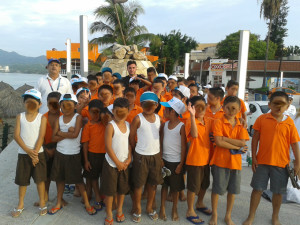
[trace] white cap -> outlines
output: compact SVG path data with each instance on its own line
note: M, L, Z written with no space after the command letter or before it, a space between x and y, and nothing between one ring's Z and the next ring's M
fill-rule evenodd
M159 77L164 77L168 82L168 76L167 75L163 73L159 73L158 76Z
M221 86L221 88L224 92L225 94L225 87Z
M203 91L201 90L200 90L197 92L201 95L203 95Z
M70 81L71 85L73 85L73 84L78 82L78 78L72 78Z
M209 89L213 87L209 84L208 83L206 86L203 87Z
M76 97L81 91L85 91L89 93L89 95L91 95L90 90L88 88L83 87L79 88L76 92Z
M178 81L178 80L177 76L173 75L171 75L170 74L169 79L174 79L172 80Z
M27 96L31 96L35 98L36 99L41 100L41 94L38 90L34 89L30 89L26 91L22 96L23 97Z
M181 92L185 97L190 98L190 89L189 88L182 85L180 85L180 86L175 88L175 90L177 90Z
M170 101L166 102L160 102L160 104L166 107L170 107L174 109L179 115L182 115L186 110L184 103L182 101L175 97L173 97Z
M88 79L85 77L81 77L77 79L77 82L80 83L81 82L88 83Z
M59 101L60 104L62 101L75 101L73 102L78 103L76 96L73 94L65 94L63 95L62 95Z
M112 109L113 111L113 104L110 105L106 108L110 111L109 112L113 114Z

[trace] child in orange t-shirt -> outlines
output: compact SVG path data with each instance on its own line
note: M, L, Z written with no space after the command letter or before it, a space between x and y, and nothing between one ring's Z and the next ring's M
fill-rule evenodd
M90 91L91 95L91 99L90 100L98 99L98 91L99 85L97 77L93 75L90 75L86 78L88 78L88 87Z
M100 99L103 103L104 107L107 107L113 103L113 88L109 85L101 85L103 86L99 87L98 93L99 101Z
M139 106L140 106L140 98L143 93L149 89L152 83L149 81L140 77L137 76L135 77L130 78L129 83L129 87L131 87L135 89L136 93L136 97L135 104ZM141 87L141 83L145 84L143 85L145 86Z
M125 98L127 98L129 102L129 113L127 117L126 121L130 123L132 122L136 115L143 112L143 109L139 106L135 104L136 97L136 93L134 89L135 88L129 87L127 88L126 88L124 92Z
M251 183L253 190L251 196L250 208L248 217L244 224L245 225L251 225L254 219L256 210L260 202L260 199L263 191L267 189L268 183L270 178L270 189L273 194L272 200L273 206L272 224L280 224L279 219L279 213L282 200L282 194L285 194L289 177L286 167L290 162L290 146L291 146L295 156L294 169L296 175L299 171L300 165L300 155L298 142L300 141L299 135L296 127L293 121L289 116L285 116L284 113L289 106L288 95L283 92L279 91L273 93L270 98L269 107L272 112L259 116L253 126L254 132L252 140L252 163L253 177ZM259 144L259 150L257 154L258 142Z
M162 95L165 99L167 101L171 100L173 97L171 93L167 91L167 88L166 90L168 83L168 76L165 74L161 73L154 79L161 80L162 80L164 84L164 88L162 93L161 93Z
M160 94L163 92L164 88L164 84L162 80L156 78L155 80L154 78L154 81L152 85L152 90L158 97L161 103L162 102L166 102L167 100ZM164 115L164 111L165 107L160 104L160 107L157 108L157 114L159 115L163 122L165 122Z
M186 161L187 169L187 199L188 209L186 214L186 218L193 223L197 224L204 223L197 215L194 210L194 203L195 195L198 195L198 199L196 205L196 209L201 212L207 215L211 215L211 211L205 206L203 201L206 191L209 186L210 182L209 158L210 152L210 142L209 135L212 129L212 118L204 117L206 106L205 99L201 96L195 96L190 99L188 110L190 114L190 120L187 121L186 126L186 132L187 138L190 143Z
M187 87L180 85L182 86L177 87L172 91L172 95L177 98L181 100L185 105L187 108L187 101L190 97L190 89ZM187 111L182 115L183 116L179 118L182 123L183 121L184 125L190 118L190 114L187 109Z
M221 102L224 96L224 92L221 87L216 87L214 88L210 88L207 94L207 98L208 104L207 109L206 107L205 117L209 117L215 119L219 119L223 117L224 113Z
M217 211L218 201L219 195L222 195L228 192L227 197L227 208L225 218L226 224L233 224L231 217L232 207L233 209L235 195L240 193L241 172L242 166L242 161L241 154L247 151L246 140L250 140L247 131L236 116L240 110L240 101L238 97L234 96L228 96L224 102L223 108L225 115L220 119L214 120L213 131L216 147L210 162L213 177L212 198L211 196L212 208L212 216L209 224L217 224L217 218L218 220Z
M114 80L113 85L113 91L114 95L113 96L114 100L120 97L124 97L124 94L123 93L125 89L125 86L123 81L119 79L115 79L117 80Z
M83 175L87 180L87 184L91 183L93 191L94 191L95 195L96 202L94 208L99 211L102 210L103 203L103 199L101 199L99 187L99 183L98 181L102 171L102 166L106 151L105 152L104 139L105 127L100 121L100 114L104 112L103 103L99 100L92 100L89 104L89 111L91 119L85 126L82 132L81 142L83 143L84 167L84 171Z

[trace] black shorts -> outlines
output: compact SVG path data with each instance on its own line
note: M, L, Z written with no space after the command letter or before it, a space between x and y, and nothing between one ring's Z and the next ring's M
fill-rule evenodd
M183 167L180 174L176 174L175 171L177 167L180 163L178 162L169 162L165 160L164 159L164 164L166 168L167 168L171 171L171 175L164 178L164 182L163 185L168 186L170 187L170 191L173 192L178 192L184 190L185 186L184 181L184 176L183 178L184 173L183 172Z
M91 165L92 169L89 171L84 170L83 175L85 178L92 179L98 179L100 176L102 172L103 163L105 158L105 153L96 153L88 152L88 159Z

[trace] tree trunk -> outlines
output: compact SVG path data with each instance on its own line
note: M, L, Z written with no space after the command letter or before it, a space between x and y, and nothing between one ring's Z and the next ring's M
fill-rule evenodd
M266 85L266 80L267 66L268 56L269 46L270 36L271 30L273 19L274 18L270 18L269 28L268 31L267 42L266 51L265 58L264 73L263 82L262 87L265 87Z

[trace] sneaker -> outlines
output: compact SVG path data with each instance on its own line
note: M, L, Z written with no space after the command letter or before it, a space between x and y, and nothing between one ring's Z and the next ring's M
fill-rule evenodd
M166 174L166 176L170 176L171 174L171 172L168 168L164 167L162 169Z
M73 194L75 190L75 185L69 185L69 193Z
M164 170L162 168L162 178L165 178L166 176L166 174Z
M66 183L64 190L64 194L69 194L70 192L70 186L67 184Z

